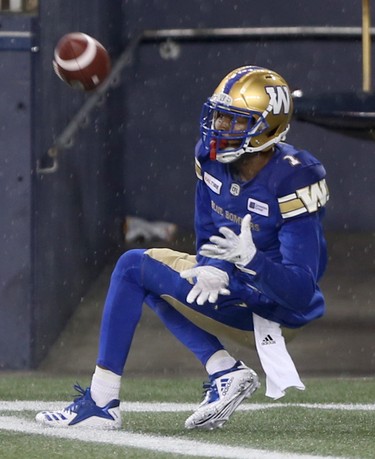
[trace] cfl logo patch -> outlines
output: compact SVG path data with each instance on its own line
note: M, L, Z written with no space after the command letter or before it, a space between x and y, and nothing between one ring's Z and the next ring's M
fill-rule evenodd
M234 183L232 183L230 189L230 194L234 196L239 196L240 192L240 186L238 184Z
M288 114L290 110L290 96L289 91L287 86L283 85L284 86L273 86L265 87L265 92L269 95L270 99L269 107L273 113L273 114L278 115L281 113Z

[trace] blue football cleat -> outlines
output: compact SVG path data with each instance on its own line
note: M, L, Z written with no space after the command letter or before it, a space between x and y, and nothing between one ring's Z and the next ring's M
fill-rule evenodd
M79 394L70 405L60 411L45 411L39 412L36 416L36 421L44 425L56 427L88 427L102 429L118 429L121 427L120 400L111 400L105 407L98 407L91 397L90 388L83 389L80 385L76 384L74 388Z

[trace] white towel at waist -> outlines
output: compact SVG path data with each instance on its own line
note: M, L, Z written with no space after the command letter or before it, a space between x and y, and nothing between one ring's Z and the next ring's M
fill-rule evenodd
M254 333L257 352L263 369L266 375L266 396L275 399L283 397L287 388L293 387L303 391L305 387L300 378L291 357L288 352L285 343L280 324L261 317L253 313Z

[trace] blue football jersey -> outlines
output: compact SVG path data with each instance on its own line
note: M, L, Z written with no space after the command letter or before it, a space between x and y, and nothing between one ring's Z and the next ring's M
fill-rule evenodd
M325 205L329 196L325 178L326 172L321 163L307 151L299 150L288 144L280 143L276 145L274 155L261 171L250 181L242 182L232 174L230 165L211 160L202 143L198 142L196 149L196 172L199 179L197 184L195 218L195 226L197 241L197 264L208 264L216 266L227 271L231 279L230 289L233 294L241 290L241 298L258 314L289 327L298 327L322 315L324 311L324 299L317 284L324 271L327 262L326 245L322 228L322 220ZM239 234L242 218L248 213L252 214L251 224L252 234L257 253L244 271L239 271L228 262L199 256L199 249L213 234L220 235L218 229L223 226L231 228L235 233Z

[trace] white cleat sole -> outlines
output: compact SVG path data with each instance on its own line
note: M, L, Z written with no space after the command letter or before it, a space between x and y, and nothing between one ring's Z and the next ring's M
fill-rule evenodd
M57 420L52 412L41 412L36 415L35 419L37 423L43 426L54 428L64 428L85 429L112 430L116 430L120 429L122 424L121 417L114 416L115 420L111 420L93 416L81 421L76 424L70 425L70 422L74 419L69 419L63 420L61 419Z

